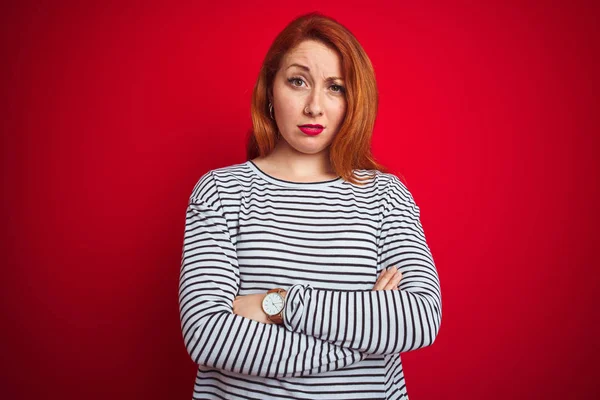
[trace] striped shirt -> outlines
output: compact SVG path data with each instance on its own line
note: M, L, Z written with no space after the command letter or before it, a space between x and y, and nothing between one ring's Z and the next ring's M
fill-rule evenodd
M366 186L354 185L340 177L327 181L304 183L281 180L265 173L250 161L211 170L199 178L192 191L187 208L179 287L179 300L182 335L189 355L198 366L193 393L195 399L408 399L400 353L430 346L437 336L441 322L441 292L437 271L420 222L420 211L408 189L395 175L374 170L355 170L355 175L370 177ZM287 289L283 325L265 324L232 313L235 296L262 293L277 287ZM396 265L403 276L397 290L372 290L382 269Z

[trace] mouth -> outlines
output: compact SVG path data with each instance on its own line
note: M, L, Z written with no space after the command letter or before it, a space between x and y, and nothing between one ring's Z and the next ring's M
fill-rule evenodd
M325 128L321 125L315 125L308 124L299 126L300 130L307 135L311 135L312 136L320 134L324 129Z
M314 125L310 124L307 124L303 125L298 126L300 127L313 128L324 129L324 127L323 126L318 124Z

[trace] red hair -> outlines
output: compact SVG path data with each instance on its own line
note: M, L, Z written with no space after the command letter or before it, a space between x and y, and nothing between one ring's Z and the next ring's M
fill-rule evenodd
M330 146L330 162L333 169L342 178L355 184L363 180L353 174L353 169L371 169L388 172L387 168L377 163L371 153L371 140L378 107L378 93L373 66L361 45L349 30L333 19L317 12L313 12L296 18L279 33L266 54L252 95L251 112L253 127L249 134L247 146L247 158L252 159L258 156L266 156L275 148L278 130L276 123L270 116L268 105L275 75L285 54L305 40L315 40L329 47L339 55L345 82L347 107L344 120Z

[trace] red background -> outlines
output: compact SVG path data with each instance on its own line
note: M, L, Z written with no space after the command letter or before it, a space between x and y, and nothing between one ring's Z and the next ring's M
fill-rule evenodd
M243 2L83 2L23 1L4 6L1 13L2 159L2 370L0 374L2 398L191 399L195 368L184 347L179 325L177 290L187 199L196 181L206 170L245 161L245 136L250 125L250 97L263 57L276 34L297 15L315 10L335 17L358 37L375 66L381 102L373 143L375 156L404 179L421 209L423 226L440 275L443 300L442 328L433 346L402 355L410 399L590 399L599 397L598 244L598 109L598 6L579 2L340 2L305 1L294 5L275 1Z

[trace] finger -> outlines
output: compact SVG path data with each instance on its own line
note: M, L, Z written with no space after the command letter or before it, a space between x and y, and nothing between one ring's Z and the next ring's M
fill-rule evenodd
M397 268L395 266L387 270L385 274L381 276L381 280L380 281L377 285L377 289L375 290L384 290L387 285L394 275L395 271L396 272L395 268Z
M398 286L399 283L401 279L402 275L398 270L394 275L390 277L390 279L386 285L385 284L384 290L391 290Z
M393 267L388 268L386 272L386 274L382 279L381 286L381 290L385 290L391 283L394 278L396 273L397 273L397 267L395 266L391 266Z
M391 290L397 288L400 281L401 281L402 277L402 273L399 271L397 271L397 272L390 280L388 284L385 289L387 290Z
M382 282L382 278L386 275L387 271L387 268L384 268L380 273L373 288L373 290L381 290L383 287Z
M397 271L397 266L393 266L389 268L384 268L379 276L377 281L375 285L374 286L373 290L385 290L386 288L389 284L389 280L393 278L396 271Z
M377 287L380 282L383 275L385 275L386 269L384 268L380 273L377 278L376 282L374 286L374 291L376 286Z

